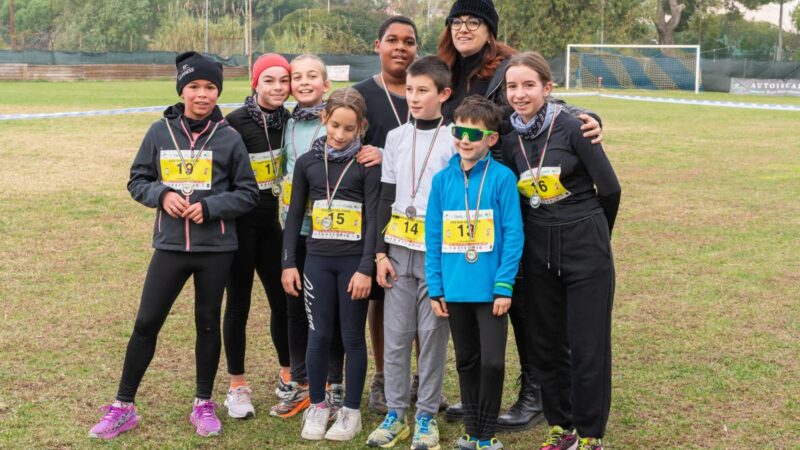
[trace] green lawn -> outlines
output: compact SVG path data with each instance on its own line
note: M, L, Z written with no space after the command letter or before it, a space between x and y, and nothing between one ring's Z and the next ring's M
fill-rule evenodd
M623 199L613 241L618 277L614 317L614 394L607 436L609 449L702 448L800 448L800 182L800 150L796 136L800 113L632 102L583 96L569 101L600 113L605 123L605 146L623 186ZM249 327L248 371L259 416L241 423L223 416L224 434L216 439L200 439L187 421L194 381L192 288L186 287L162 332L158 349L137 398L143 420L139 428L109 444L89 441L85 432L99 417L95 409L113 399L149 258L153 212L131 200L125 188L129 167L142 136L157 113L109 117L0 121L0 293L0 448L184 448L200 446L231 448L362 448L368 432L382 419L365 412L363 434L353 444L305 443L299 439L300 421L267 417L277 366L268 331L268 309L263 292L257 285ZM168 104L176 100L173 82L0 83L0 114L51 111L67 111ZM539 425L529 432L499 436L510 449L538 448L546 429ZM518 364L510 337L504 406L513 402ZM221 102L239 102L248 93L246 81L227 81ZM701 94L699 98L770 103L800 103L797 99L736 97L724 94ZM451 351L445 388L448 397L456 398L456 375ZM223 359L214 398L222 403L227 382ZM442 425L443 441L454 440L460 432L458 425Z

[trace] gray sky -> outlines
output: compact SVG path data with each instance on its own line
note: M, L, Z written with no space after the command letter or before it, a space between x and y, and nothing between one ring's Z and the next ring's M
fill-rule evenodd
M744 15L750 19L762 21L767 21L776 25L778 24L779 14L779 6L778 2L764 6L756 11L746 11ZM783 18L784 30L797 31L793 25L790 16L792 11L800 4L800 0L792 0L784 2L784 16Z

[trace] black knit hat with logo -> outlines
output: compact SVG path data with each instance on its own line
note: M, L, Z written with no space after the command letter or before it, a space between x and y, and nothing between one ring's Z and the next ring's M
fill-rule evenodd
M481 19L484 21L494 37L496 38L499 20L499 17L492 0L456 0L453 5L447 18L449 20L464 15L470 15Z
M178 95L181 95L183 88L192 81L199 80L205 80L210 81L215 84L221 94L223 87L223 72L222 65L216 61L195 51L189 51L176 56L177 78L176 86Z

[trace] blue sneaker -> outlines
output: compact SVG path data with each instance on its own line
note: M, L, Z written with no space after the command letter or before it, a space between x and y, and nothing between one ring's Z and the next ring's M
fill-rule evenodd
M386 416L382 424L369 435L367 442L368 447L392 448L400 441L407 438L411 434L405 419L399 420L395 411L390 411Z
M421 413L416 419L416 425L411 447L412 450L440 450L439 439L439 434L438 425L436 419L427 413Z

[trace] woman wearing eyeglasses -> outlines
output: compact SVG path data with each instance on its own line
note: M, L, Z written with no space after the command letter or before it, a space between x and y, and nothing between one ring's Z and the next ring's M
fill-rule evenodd
M501 135L511 131L509 117L514 112L500 92L509 57L517 53L515 49L497 40L499 17L492 0L455 0L446 21L446 26L440 38L437 55L447 63L452 73L453 94L443 105L443 116L451 121L455 110L467 96L477 94L492 100L502 108ZM513 406L499 418L498 427L508 431L519 431L529 428L542 419L538 385L534 379L530 345L527 341L530 319L527 305L521 300L522 280L518 279L510 313L521 364L519 397ZM549 97L548 102L562 103L565 112L583 121L582 129L585 137L593 139L592 144L601 143L602 131L597 115ZM460 420L463 416L462 403L456 403L447 409L446 418L450 420ZM492 149L493 158L504 163L499 145Z

